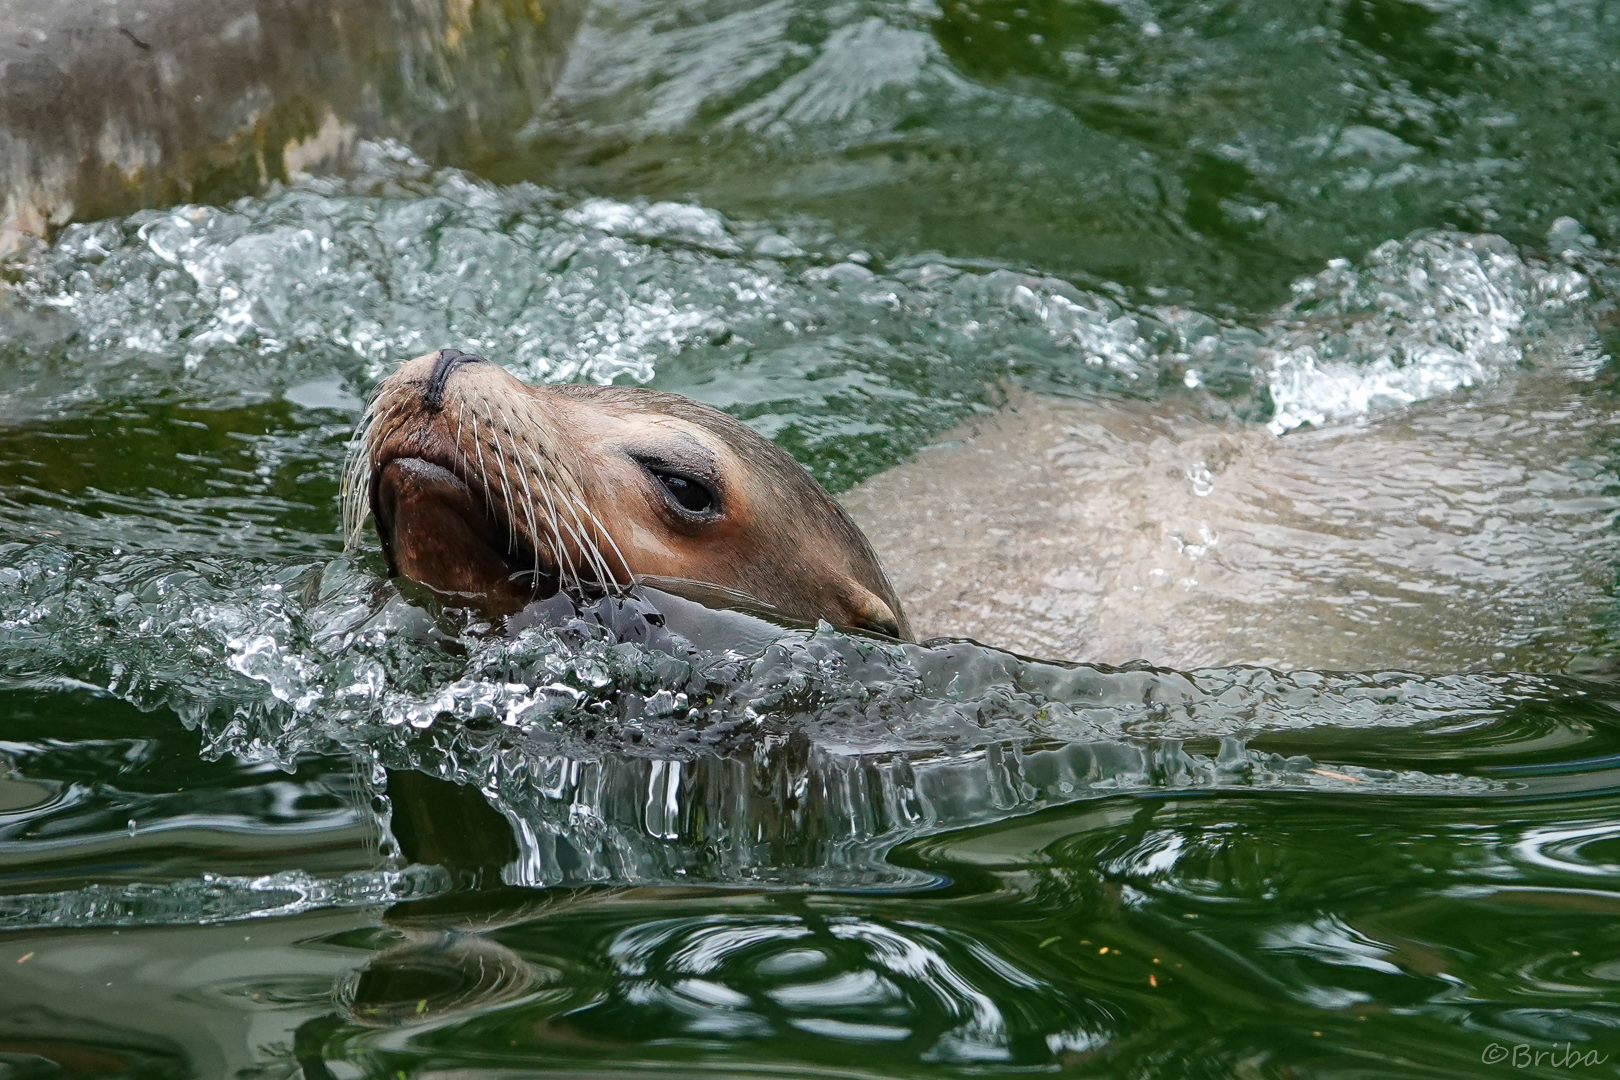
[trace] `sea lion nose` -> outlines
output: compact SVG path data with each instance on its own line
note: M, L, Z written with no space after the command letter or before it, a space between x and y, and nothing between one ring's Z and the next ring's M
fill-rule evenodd
M444 392L449 378L454 371L465 364L486 362L484 358L451 348L443 348L438 353L423 390L422 399L423 404L430 412L437 412L442 408Z

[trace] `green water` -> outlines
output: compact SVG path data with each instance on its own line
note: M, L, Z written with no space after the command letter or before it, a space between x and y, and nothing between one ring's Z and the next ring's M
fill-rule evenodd
M649 382L728 408L786 446L835 491L850 487L999 400L1005 383L1286 432L1304 423L1380 425L1420 410L1442 434L1448 400L1488 401L1531 377L1602 412L1612 398L1620 272L1620 9L1608 3L1478 3L647 3L590 4L559 86L501 161L422 162L400 145L367 146L355 171L225 206L166 208L75 226L0 271L0 1077L806 1076L1569 1077L1620 1073L1620 691L1613 682L1620 467L1607 426L1516 485L1515 528L1578 535L1580 602L1563 566L1517 565L1501 595L1552 598L1509 645L1527 672L1494 673L1491 635L1462 671L1348 673L1072 668L965 643L887 647L829 632L675 620L673 638L607 608L502 639L398 595L372 547L343 553L336 493L361 397L399 360L445 343L482 352L527 378Z

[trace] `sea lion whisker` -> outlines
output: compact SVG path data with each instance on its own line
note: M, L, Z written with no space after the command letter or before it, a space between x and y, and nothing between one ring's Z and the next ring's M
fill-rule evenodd
M624 585L634 585L635 575L630 569L628 561L595 511L576 497L578 507L596 527L596 532L606 540L624 571L626 579ZM596 549L606 581L616 587L621 585L618 574L607 567L605 556L598 545Z
M380 409L376 406L383 404L380 397L368 409L359 422L355 435L355 441L371 442L375 434L403 411L403 402L396 400L387 401L386 407Z
M457 411L456 430L453 443L463 464L467 462L462 448L463 426L465 404L463 400L457 399Z
M500 470L509 548L515 550L517 540L516 501L513 496L510 478L500 447L500 434L492 418L490 424L491 437L496 450L495 459ZM485 491L487 509L494 516L493 496L487 480L489 472L484 460L484 448L479 427L478 416L476 410L472 413L473 437L478 453L481 477ZM536 559L535 572L539 573L538 537L530 509L530 517L532 549ZM560 572L566 565L566 560L554 542L550 544ZM532 508L533 497L531 492L527 509ZM514 443L514 468L518 464ZM462 415L458 404L458 426ZM462 452L458 440L458 454Z
M364 512L370 508L357 506L359 482L362 474L370 475L369 440L370 431L369 418L363 417L349 441L346 451L340 486L340 501L346 550L354 543L364 522Z
M600 550L600 546L580 516L579 510L582 504L576 493L559 488L559 497L562 504L568 511L577 529L577 541L581 548L581 555L590 561L592 572L604 586L617 584L616 578L608 568Z
M528 471L521 458L514 455L514 468L525 496L523 509L528 532L528 540L533 557L533 568L536 581L538 581L541 570L540 539L538 524L535 511L536 501L532 486L529 481Z
M356 423L356 430L354 438L358 438L360 434L366 431L378 414L378 407L386 396L380 387L364 402L360 416Z
M462 444L462 426L464 410L464 404L458 401L457 406L457 422L455 438L452 443L460 475L464 477L469 476L471 471L470 463Z
M376 418L374 414L363 416L349 442L340 483L340 500L344 538L344 550L349 550L357 543L370 510L369 501L362 493L370 485L362 481L368 481L371 471L371 440Z
M457 431L454 447L458 464L464 477L472 476L472 463L465 450L462 440L462 424L464 413L464 403L458 402ZM490 505L487 477L484 470L481 466L478 472L480 482L484 489L486 510ZM475 429L474 436L476 446L477 434ZM473 422L476 430L476 414ZM482 463L482 456L480 450L480 463Z
M494 456L501 474L501 486L506 514L506 519L509 549L515 548L517 539L516 510L516 501L513 496L509 475L505 461L505 457L500 448L500 430L496 426L494 418L491 418L490 426L491 438L495 451Z
M493 496L489 481L490 472L485 464L483 445L480 435L476 409L472 415L473 444L477 451L479 467L477 471L483 490L486 511L493 513Z
M622 584L619 580L619 574L611 567L601 546L593 536L592 543L592 552L597 568L597 575L604 588L611 592L617 592ZM587 507L581 507L586 513L588 519L595 525L594 534L603 537L619 556L620 564L624 562L622 554L618 552L617 545L606 531L601 522Z
M588 562L592 560L592 546L588 537L571 525L558 509L558 502L564 498L564 492L558 485L555 477L542 469L539 473L545 483L544 489L551 523L559 536L565 532L579 551L580 559ZM578 565L571 561L566 565L576 591L584 588Z
M539 549L540 541L539 530L535 514L536 500L533 489L529 482L528 470L521 456L517 453L516 439L507 431L508 442L512 447L513 464L525 497L523 508L528 526L530 546L534 556L534 572L537 581L541 570Z
M582 532L586 537L586 551L592 565L593 576L597 579L598 584L609 590L616 588L618 584L616 576L608 565L595 534L599 529L594 531L586 528L582 520L580 526ZM577 508L571 505L570 512L578 522L579 518Z
M634 580L634 575L629 569L627 560L600 518L590 507L583 494L577 487L573 490L559 492L582 533L588 535L589 552L599 579L604 586L619 586L619 576L608 564L606 557L595 537L601 536L612 549L631 584ZM595 529L588 529L580 516L581 511Z
M358 541L365 519L365 512L370 507L362 508L357 497L362 468L369 476L369 462L363 459L355 446L348 450L340 484L341 525L344 538L344 549L348 550Z
M598 546L586 531L576 512L572 508L572 496L557 484L557 478L555 474L544 469L536 458L537 473L546 480L548 505L553 523L566 531L579 549L581 558L591 563L592 571L598 578L611 576L601 558ZM556 509L559 502L568 509L578 528L568 522ZM583 588L583 582L576 567L570 567L576 589ZM534 448L528 447L532 456Z
M570 471L564 468L546 448L528 445L530 452L543 458L554 467L548 471L537 460L541 473L559 481L557 492L558 499L568 508L579 530L568 529L581 548L582 556L591 561L593 571L603 585L618 586L618 575L609 567L600 547L582 521L579 512L582 508L596 527L594 532L604 536L632 580L634 575L628 572L628 563L599 518L589 508L575 478ZM566 488L560 484L562 477L575 482Z
M396 398L387 400L386 407L381 408L385 399L380 395L368 405L359 422L357 436L363 431L367 436L400 413L405 403Z
M340 500L345 551L350 550L358 543L366 521L370 517L369 482L375 468L374 455L384 429L403 412L405 404L397 395L389 397L380 386L370 397L348 445L340 483Z
M383 393L380 388L368 398L363 408L359 423L363 426L369 424L379 416L396 411L400 404L396 397Z
M577 571L566 555L563 528L556 506L553 494L554 484L542 469L536 472L536 481L545 504L544 508L548 527L548 540L556 560L560 587L566 584L568 577L573 576L576 589L579 583Z
M545 504L545 511L548 528L548 541L557 563L559 582L559 587L566 586L569 577L573 577L573 586L577 590L581 583L577 570L565 554L562 533L567 523L561 520L554 497L555 485L552 478L536 458L533 462L535 466L535 480ZM514 438L514 456L522 464L523 455L517 452L517 445ZM532 460L534 456L531 447L525 446Z

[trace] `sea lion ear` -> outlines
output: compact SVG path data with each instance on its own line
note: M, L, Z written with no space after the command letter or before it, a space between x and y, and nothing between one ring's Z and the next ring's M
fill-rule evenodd
M847 624L852 628L864 630L895 638L903 638L900 621L895 612L881 598L857 583L851 582L846 600L849 616Z

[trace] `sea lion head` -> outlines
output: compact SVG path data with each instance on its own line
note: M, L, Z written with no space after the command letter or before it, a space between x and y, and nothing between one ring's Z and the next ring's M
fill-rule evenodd
M561 590L619 590L647 577L693 581L745 594L791 619L829 622L904 638L910 635L901 606L864 535L807 472L784 451L729 415L677 395L632 386L526 385L499 366L469 354L445 348L405 363L379 386L358 429L345 480L345 525L353 541L370 509L391 575L405 577L492 614L508 614Z

